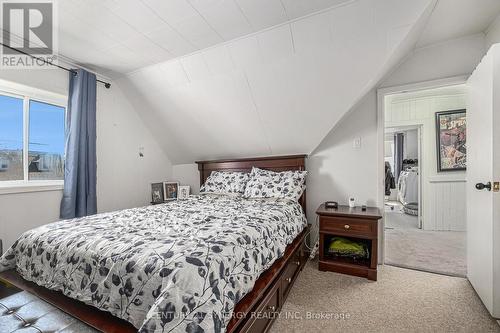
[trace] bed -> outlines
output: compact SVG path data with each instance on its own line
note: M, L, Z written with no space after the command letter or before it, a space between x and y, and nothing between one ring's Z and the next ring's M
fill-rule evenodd
M305 201L305 193L299 203L244 199L236 197L212 195L193 196L187 200L102 214L75 220L54 223L26 232L0 260L2 268L1 279L36 294L92 326L106 332L140 331L145 332L173 331L202 332L265 332L272 322L272 316L257 314L278 312L305 260L303 244L307 226L303 212ZM304 170L304 156L286 156L288 157L198 162L202 184L212 171L249 171L254 166L275 171L292 170Z

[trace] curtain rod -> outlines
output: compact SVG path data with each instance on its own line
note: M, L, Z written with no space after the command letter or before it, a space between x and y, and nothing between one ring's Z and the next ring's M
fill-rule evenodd
M24 55L25 55L42 62L51 66L58 67L58 68L74 74L75 75L78 73L74 70L61 66L60 65L51 63L44 59L39 57L34 56L21 50L12 47L4 44L5 43L0 43L0 45ZM111 83L96 79L97 82L102 83L108 90L111 86Z

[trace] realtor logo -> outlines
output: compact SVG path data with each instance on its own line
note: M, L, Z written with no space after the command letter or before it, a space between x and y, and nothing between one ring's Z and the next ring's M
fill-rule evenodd
M46 68L50 67L47 63L54 63L56 59L56 37L54 5L52 1L36 1L28 2L17 0L5 0L0 2L2 3L2 28L3 32L2 43L3 41L1 67L29 68L40 67Z

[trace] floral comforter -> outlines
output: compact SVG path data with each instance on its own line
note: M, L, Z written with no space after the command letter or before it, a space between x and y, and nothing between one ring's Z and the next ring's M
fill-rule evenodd
M275 260L283 255L285 249L304 228L306 221L300 204L288 201L249 200L237 197L205 195L159 205L130 209L53 223L25 232L0 259L0 271L16 268L22 277L50 289L62 291L66 295L111 313L130 322L141 332L223 332L230 319L236 303L253 288L255 281Z

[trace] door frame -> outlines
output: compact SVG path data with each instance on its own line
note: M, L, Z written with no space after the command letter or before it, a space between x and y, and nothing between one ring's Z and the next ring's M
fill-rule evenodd
M385 178L384 162L385 120L385 96L394 94L439 88L449 86L464 84L467 83L468 75L462 75L447 78L408 84L381 88L377 89L377 170L377 205L382 212L384 212L384 200ZM379 226L379 250L380 248L379 264L384 264L385 260L385 214L382 214L383 217Z

